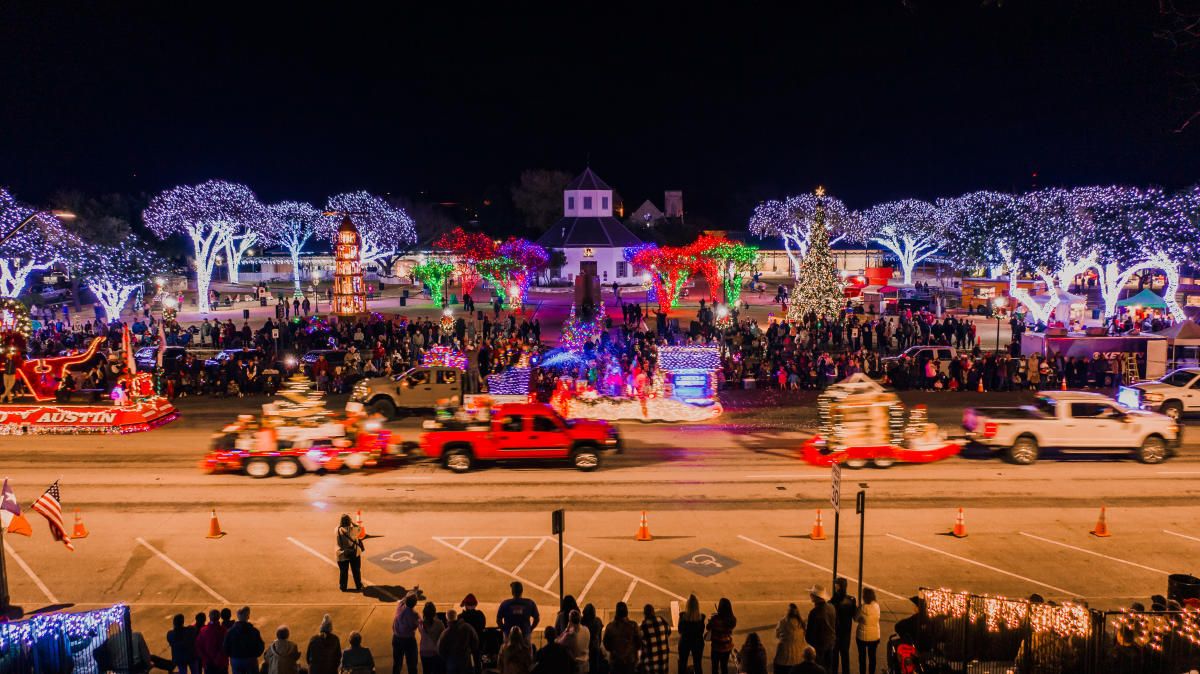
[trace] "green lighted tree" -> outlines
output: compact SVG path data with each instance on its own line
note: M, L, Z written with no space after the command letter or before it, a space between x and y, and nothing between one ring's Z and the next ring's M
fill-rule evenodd
M412 273L414 277L429 286L432 300L435 306L442 306L444 290L447 279L453 274L456 265L440 260L432 259L413 267Z
M818 188L816 194L818 201L812 229L809 249L799 266L797 279L789 305L787 315L788 321L798 321L811 314L828 319L837 315L845 305L843 285L832 254L825 215L825 194L823 188Z
M724 241L705 251L703 255L714 259L717 263L722 284L725 304L734 309L739 302L744 276L757 262L757 247L737 242Z

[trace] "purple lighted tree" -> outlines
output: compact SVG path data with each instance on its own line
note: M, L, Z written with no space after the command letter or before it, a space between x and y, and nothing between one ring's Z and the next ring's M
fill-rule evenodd
M212 275L218 255L240 231L259 226L266 216L265 209L247 186L219 180L212 180L193 186L179 186L163 192L152 200L144 212L144 222L156 235L163 239L176 234L186 235L194 246L199 311L206 314L211 310L209 292Z
M402 208L394 207L381 197L362 191L334 195L328 200L325 211L338 214L326 216L322 233L331 236L341 223L342 214L348 214L358 229L361 241L361 261L363 265L374 263L379 267L381 276L390 276L395 262L416 240L415 223Z
M87 256L89 264L83 266L87 286L96 297L109 321L119 320L122 310L131 296L147 279L166 270L167 266L165 260L135 236L131 235L115 245L91 247Z
M323 214L310 204L303 202L285 201L268 207L268 224L264 228L267 243L282 246L288 250L292 262L294 295L298 297L302 294L301 287L300 254L311 237L319 231L324 224Z
M943 239L944 226L938 210L928 202L912 199L877 204L859 215L864 232L873 241L885 247L897 258L902 270L904 284L911 285L914 267L937 251Z
M750 231L759 236L778 236L782 238L794 275L798 275L801 260L808 254L811 228L817 219L819 206L824 209L822 214L832 245L845 238L862 238L853 228L855 222L843 203L838 199L824 195L822 190L822 196L809 194L787 197L784 201L770 200L756 207L750 221Z
M0 188L0 233L7 233L37 212L36 217L0 246L0 297L15 298L22 292L31 272L48 270L54 263L65 261L83 249L83 244L75 237L64 230L57 218L49 213L40 213L35 209L20 203L6 189Z

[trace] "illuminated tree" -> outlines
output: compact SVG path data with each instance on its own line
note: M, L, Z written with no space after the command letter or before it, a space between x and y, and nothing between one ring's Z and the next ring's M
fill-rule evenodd
M325 224L331 236L341 222L341 214L349 214L358 228L361 239L361 260L363 265L377 264L381 276L390 276L396 260L406 252L417 240L414 222L402 208L394 207L381 197L362 191L334 195L327 201L326 211L337 214L326 217Z
M443 303L443 298L446 282L454 272L455 265L441 260L431 259L413 267L412 274L421 282L429 286L433 304L440 307Z
M164 272L167 268L166 261L144 242L132 235L119 243L92 247L87 257L88 264L84 265L86 284L98 301L109 321L119 320L122 311L132 294L154 275Z
M466 232L460 226L434 240L433 247L448 251L455 256L463 296L470 295L478 283L481 277L476 267L481 262L496 257L496 245L493 239L480 232Z
M654 292L654 296L658 303L660 311L665 312L676 306L683 285L695 266L695 255L685 248L669 247L643 246L634 248L630 259L635 266L649 271Z
M549 255L544 248L527 240L511 237L497 248L496 257L479 262L476 267L482 275L489 279L495 291L507 308L522 307L525 300L529 283L549 262Z
M864 231L873 241L885 247L897 258L902 270L904 285L911 285L913 271L916 266L937 251L943 239L944 225L938 209L928 202L912 199L906 199L877 205L860 214Z
M15 298L23 291L32 272L49 270L54 263L67 261L84 249L82 242L64 229L58 219L49 213L40 213L35 209L20 203L6 189L0 188L0 234L8 232L36 213L36 217L0 246L0 297Z
M997 278L1011 261L1011 252L997 238L997 232L1011 233L1019 221L1016 197L1010 194L987 191L978 191L947 199L937 199L936 205L944 221L947 233L943 242L943 252L964 269L986 269L991 278Z
M199 311L204 314L210 311L209 290L217 257L226 246L229 239L248 226L254 226L265 218L267 212L247 186L219 180L211 180L194 186L179 186L166 191L153 198L143 214L146 225L160 238L165 239L176 234L186 235L191 241L194 249Z
M758 254L757 247L741 243L725 240L715 244L701 254L715 260L718 265L725 303L731 307L736 307L739 302L745 275L757 264Z
M269 226L263 228L269 237L268 242L272 244L282 246L288 250L292 263L294 291L294 296L298 297L302 295L301 280L300 255L305 245L322 226L324 222L322 213L310 204L296 201L285 201L268 207Z
M782 239L794 273L798 277L800 261L807 255L814 225L819 210L832 246L846 237L855 240L863 238L855 228L855 222L843 203L836 198L811 194L788 197L783 201L770 200L756 207L750 221L750 231L759 236L778 236Z
M810 234L808 250L798 268L797 279L788 307L787 316L789 321L800 321L810 315L820 318L831 319L838 315L845 306L844 285L838 272L829 241L829 235L825 223L824 205L826 200L836 201L824 196L823 190L819 187L815 194L816 202Z

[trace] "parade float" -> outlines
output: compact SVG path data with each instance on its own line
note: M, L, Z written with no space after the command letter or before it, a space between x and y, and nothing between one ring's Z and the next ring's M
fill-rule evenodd
M947 439L937 425L929 422L925 405L916 405L906 418L904 405L894 393L888 391L865 375L859 373L831 386L818 397L817 404L821 431L802 445L802 458L812 465L823 466L840 463L850 468L861 468L870 464L880 468L889 467L895 463L927 463L937 461L959 453L963 444L959 441Z
M28 359L23 357L32 328L27 309L21 302L9 299L0 303L0 340L6 365L10 359L14 364L15 380L24 386L32 402L0 404L0 435L126 433L147 431L179 418L178 410L164 397L157 394L150 373L138 373L133 357L131 340L127 328L123 337L123 372L111 392L95 391L92 396L98 399L105 393L108 401L76 404L68 402L72 393L82 393L71 386L70 368L87 364L97 357L105 339L101 337L94 338L86 349L62 356Z

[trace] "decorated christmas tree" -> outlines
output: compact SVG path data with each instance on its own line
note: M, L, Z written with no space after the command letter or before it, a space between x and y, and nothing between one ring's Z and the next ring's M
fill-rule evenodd
M824 206L824 188L817 187L816 195L819 199L810 236L810 246L798 269L798 275L789 304L787 317L789 321L799 321L811 313L819 317L831 318L837 315L845 306L842 280L837 270L830 246Z

